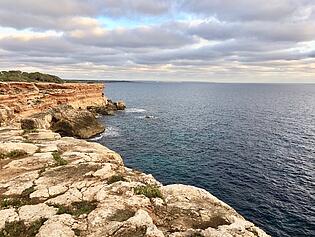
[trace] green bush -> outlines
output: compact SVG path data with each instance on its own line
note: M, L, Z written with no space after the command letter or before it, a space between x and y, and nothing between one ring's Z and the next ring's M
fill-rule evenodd
M77 217L83 214L88 214L94 210L97 206L97 202L93 201L83 201L81 202L75 202L68 206L62 205L57 205L55 206L59 209L58 210L57 214L69 214Z
M0 159L11 158L19 158L27 156L27 152L26 152L23 150L15 149L17 150L13 150L7 153L5 153L1 152L0 155Z
M67 161L61 157L61 156L60 152L54 152L52 153L53 159L57 162L55 163L59 166L66 165L68 164L68 161Z
M149 198L162 198L163 200L163 196L160 190L157 186L149 185L145 185L147 186L139 186L134 188L134 193L137 195L143 195Z
M30 205L37 204L39 203L39 199L35 198L32 199L29 197L31 193L35 191L35 190L34 186L31 187L23 191L21 195L14 195L6 196L4 195L0 197L0 207L3 208L13 207L18 208L25 205Z
M107 182L109 184L110 184L121 181L126 181L126 179L120 174L116 174L118 175L114 175L109 178Z
M29 224L25 224L24 221L7 222L5 225L4 230L3 228L0 232L0 237L35 237L38 232L40 228L44 223L47 219L42 218L40 219L35 221Z

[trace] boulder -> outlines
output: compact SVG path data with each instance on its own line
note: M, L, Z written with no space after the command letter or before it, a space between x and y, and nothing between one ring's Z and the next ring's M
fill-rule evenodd
M115 104L115 105L118 111L119 110L125 110L126 106L124 101L120 100L121 101L117 101Z
M44 129L49 129L51 124L52 119L52 115L48 113L37 113L39 114L34 114L33 116L26 118L21 119L21 128L24 130Z
M51 111L52 119L51 130L58 133L62 136L68 136L73 137L82 138L86 139L103 132L105 129L105 127L97 121L95 115L87 110L77 110L67 106L65 107L60 107L56 108Z
M116 111L110 107L106 106L89 106L88 105L87 110L95 114L108 115L114 115L114 111Z
M26 131L30 131L39 129L50 129L53 131L58 133L63 136L67 136L81 138L89 138L103 132L106 128L98 122L94 114L87 110L79 109L74 109L72 106L66 105L54 108L44 113L39 113L35 114L30 117L21 119L21 128Z

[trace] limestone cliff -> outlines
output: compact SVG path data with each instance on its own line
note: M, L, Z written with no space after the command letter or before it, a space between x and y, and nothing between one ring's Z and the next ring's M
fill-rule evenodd
M216 237L267 237L268 235L252 223L246 220L233 209L206 191L195 187L177 184L164 186L151 176L125 167L122 159L118 154L99 144L67 137L62 138L59 134L46 130L39 130L29 133L19 129L6 127L0 129L0 236L12 236L63 237L86 236L102 237L106 236L119 237L189 237L193 236Z
M17 117L23 117L47 110L47 109L55 107L58 105L70 105L76 108L85 108L89 106L100 106L106 104L106 99L103 95L104 88L104 84L73 83L55 84L57 83L38 83L16 82L10 82L6 83L2 82L0 85L0 123L5 123Z

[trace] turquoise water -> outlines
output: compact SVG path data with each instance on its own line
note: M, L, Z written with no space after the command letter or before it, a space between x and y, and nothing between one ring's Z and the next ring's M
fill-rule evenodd
M99 118L107 125L107 131L94 140L122 154L126 165L152 174L164 184L181 183L193 185L204 188L234 208L241 214L274 236L284 237L315 236L315 85L230 84L186 83L122 83L106 83L106 95L114 100L121 99L126 101L128 108L125 112L119 112L116 116Z

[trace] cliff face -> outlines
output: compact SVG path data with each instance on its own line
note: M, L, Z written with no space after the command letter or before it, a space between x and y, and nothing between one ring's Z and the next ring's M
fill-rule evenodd
M113 237L188 237L196 236L211 237L268 237L266 233L245 219L232 208L203 189L190 186L177 184L164 186L151 176L125 167L121 158L118 154L99 144L67 137L61 138L59 134L44 130L28 133L16 128L0 128L0 236L72 237L76 236Z
M61 105L70 105L76 108L85 108L92 105L100 106L106 104L106 99L103 95L104 88L104 84L71 83L62 84L50 83L38 83L16 82L10 82L6 83L0 83L0 122L6 122L13 118L27 116Z

